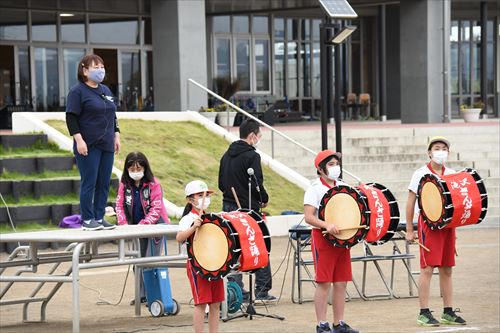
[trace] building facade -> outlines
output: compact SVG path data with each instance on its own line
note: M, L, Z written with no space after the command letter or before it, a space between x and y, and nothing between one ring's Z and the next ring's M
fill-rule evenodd
M190 78L216 91L216 80L238 81L238 92L232 99L241 105L250 99L260 109L278 100L285 100L291 110L300 111L304 117L317 118L321 112L320 25L326 18L317 0L249 0L0 0L0 108L6 105L21 105L37 111L64 110L68 89L77 82L76 65L84 53L93 52L104 58L107 73L105 82L119 99L121 110L133 111L152 110L173 111L199 108L211 104L206 96L189 87L186 79ZM339 23L354 25L358 28L341 50L342 73L335 75L342 87L342 102L346 104L348 95L355 98L356 104L369 98L368 107L360 112L360 119L377 119L382 115L405 122L436 122L459 117L459 105L484 99L488 116L499 116L499 29L500 21L498 1L432 0L380 1L364 0L350 0L359 17L355 20Z

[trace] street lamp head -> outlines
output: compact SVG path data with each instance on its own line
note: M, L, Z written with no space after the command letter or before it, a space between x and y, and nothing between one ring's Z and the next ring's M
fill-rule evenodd
M336 34L335 34L329 42L336 45L340 44L346 40L356 29L358 27L354 26L345 26Z

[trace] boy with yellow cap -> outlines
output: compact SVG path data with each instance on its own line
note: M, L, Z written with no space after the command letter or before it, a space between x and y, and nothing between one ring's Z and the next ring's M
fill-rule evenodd
M317 154L314 163L319 178L313 182L304 195L304 209L305 221L312 226L312 248L316 287L314 299L317 322L316 333L357 333L358 331L353 329L343 321L344 317L345 294L348 281L352 281L350 250L345 248L336 247L323 237L321 228L332 234L340 234L337 226L333 223L328 223L318 218L318 212L321 200L329 189L338 185L347 185L340 180L341 170L340 166L341 154L330 150L324 150ZM333 330L326 319L328 296L331 284L333 284L333 298L332 302L333 314Z
M450 228L431 230L418 214L418 237L420 241L429 251L420 248L420 263L419 292L420 313L416 320L418 324L424 326L439 326L440 323L454 325L465 325L466 321L455 313L452 307L452 268L455 264L455 228ZM420 212L416 206L417 192L420 180L424 175L432 173L439 177L445 175L456 173L452 169L445 167L449 152L450 142L445 137L437 136L430 139L428 146L428 156L430 160L427 164L414 172L409 187L408 199L406 209L406 226L407 232L406 237L407 241L412 242L417 238L414 232L412 222L415 214ZM444 309L439 322L434 317L429 309L429 303L430 283L435 266L439 271L439 277Z

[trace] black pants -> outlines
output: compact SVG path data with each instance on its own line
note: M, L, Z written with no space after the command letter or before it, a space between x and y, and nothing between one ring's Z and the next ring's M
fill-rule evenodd
M269 291L272 287L272 275L271 271L270 260L268 265L258 270L255 274L255 296L265 296ZM242 274L235 274L228 277L228 280L236 282L243 290L244 284L242 280ZM237 205L232 203L223 202L223 206L222 210L226 212L234 211L238 209Z

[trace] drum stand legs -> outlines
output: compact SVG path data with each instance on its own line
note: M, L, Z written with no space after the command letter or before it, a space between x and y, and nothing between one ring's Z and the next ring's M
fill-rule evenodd
M270 318L280 320L284 320L285 318L281 316L277 315L268 314L260 313L255 310L253 295L253 272L249 276L249 302L244 311L242 308L242 313L237 315L221 319L224 322L243 317L253 320L253 317L256 316Z

